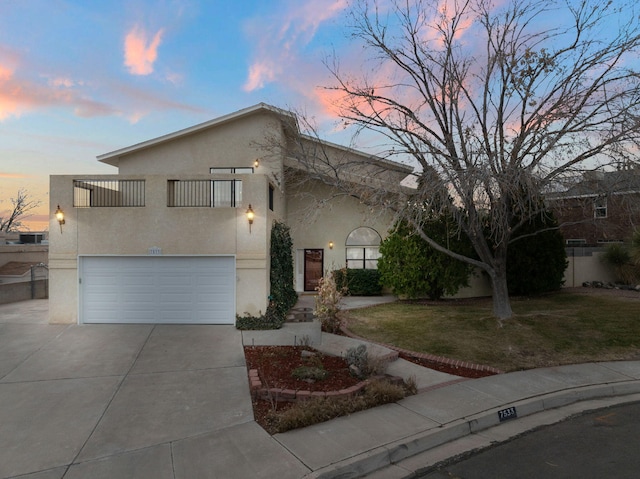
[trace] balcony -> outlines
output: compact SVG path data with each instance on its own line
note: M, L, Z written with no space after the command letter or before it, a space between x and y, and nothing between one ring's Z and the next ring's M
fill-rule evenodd
M145 180L127 180L115 179L111 180L99 179L89 179L87 180L73 180L74 195L73 196L73 205L78 208L101 207L145 207Z
M222 207L233 208L242 206L243 181L238 179L166 179L166 201L162 201L168 207L190 207L194 208L203 207ZM147 180L141 179L73 179L73 206L77 208L118 207L145 207ZM151 195L155 198L154 205L160 199L157 195Z

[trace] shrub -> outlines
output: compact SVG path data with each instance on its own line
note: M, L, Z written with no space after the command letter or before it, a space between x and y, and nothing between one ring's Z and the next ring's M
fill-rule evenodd
M338 305L344 294L343 290L338 288L332 274L325 274L325 276L320 278L318 287L316 289L318 293L315 299L315 305L314 314L320 321L323 332L335 333L340 330L340 320L337 316L339 309Z
M302 380L307 380L320 381L325 379L329 376L329 372L326 370L324 368L310 365L303 365L305 366L300 366L293 370L291 374L294 378Z
M411 394L415 394L415 384L412 388L411 382L401 385L395 385L384 379L378 379L370 382L359 395L349 398L331 399L323 398L313 399L297 403L285 411L279 412L275 411L271 413L268 419L269 423L269 433L274 434L322 422L359 411L385 404L398 401Z
M294 288L294 274L292 248L293 244L290 235L290 228L283 223L276 221L271 229L270 266L270 280L271 300L278 312L284 317L290 309L297 301L297 294Z
M351 373L357 377L363 379L374 375L383 373L385 368L385 362L376 357L369 356L366 346L367 345L361 344L356 347L348 349L345 356L345 360L349 366Z
M382 285L380 281L380 274L378 270L370 269L353 269L341 268L343 269L333 271L335 281L339 288L343 289L347 294L355 296L374 296L382 294Z
M556 228L558 223L550 213L545 213L537 216L519 229L513 241L509 246L507 257L507 281L509 294L518 295L529 295L558 290L562 287L564 280L564 273L568 265L563 237L558 228L537 232L549 228Z
M270 303L265 313L261 313L257 316L250 315L249 313L245 313L244 316L236 315L236 328L240 330L263 330L280 329L284 323L286 317L278 311L272 303Z
M275 221L271 231L271 245L270 252L271 258L270 281L271 294L269 298L269 304L265 313L253 316L246 312L244 316L236 315L236 328L242 330L264 330L281 328L285 321L287 312L296 304L297 294L293 286L293 268L292 245L289 229L285 224Z
M617 281L626 284L634 284L640 280L640 229L633 234L630 244L612 244L607 246L602 259L614 269Z
M366 377L368 374L368 353L365 345L362 344L354 348L349 348L346 353L345 359L350 368L350 371L354 372L357 377L362 378Z
M378 263L378 267L382 284L391 288L394 294L415 298L427 295L430 299L440 299L444 294L453 295L463 286L467 286L471 270L470 266L434 249L404 220L395 225L393 232L383 241L380 247L381 258ZM466 252L472 248L464 236L455 234L455 229L450 226L451 220L445 216L440 215L425 222L423 228L426 234L457 252Z

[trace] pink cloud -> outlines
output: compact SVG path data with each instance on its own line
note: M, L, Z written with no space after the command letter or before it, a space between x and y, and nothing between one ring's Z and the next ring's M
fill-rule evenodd
M146 31L137 25L125 36L124 47L124 62L130 73L134 75L150 75L154 70L154 63L157 58L157 51L162 39L164 29L157 30L150 41Z
M245 84L244 89L247 91L251 91L263 88L266 82L274 81L280 72L280 69L276 67L273 63L267 60L256 62L250 66L249 71L248 78Z
M262 19L250 28L250 35L256 40L257 48L255 59L250 66L247 79L243 87L248 92L262 88L268 83L277 81L284 76L285 72L290 71L288 67L297 62L299 54L306 45L312 40L322 23L340 14L347 6L347 0L336 0L330 3L326 0L310 0L306 2L295 2L288 12L278 12L269 19Z
M67 87L65 83L43 85L15 76L12 71L0 65L0 122L12 116L17 117L24 113L35 109L56 106L73 106L79 116L88 117L115 113L113 108L104 103L89 99L76 91Z

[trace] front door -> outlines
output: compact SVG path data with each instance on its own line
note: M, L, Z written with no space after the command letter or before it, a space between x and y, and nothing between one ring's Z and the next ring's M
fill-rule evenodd
M323 249L304 249L304 291L315 291L319 284L319 280L323 275Z

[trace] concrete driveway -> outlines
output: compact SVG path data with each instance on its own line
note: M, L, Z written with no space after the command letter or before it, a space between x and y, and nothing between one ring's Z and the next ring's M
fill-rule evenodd
M150 478L241 477L270 477L269 465L292 472L290 477L299 477L309 470L278 445L254 422L240 333L233 326L117 325L47 325L47 300L37 300L0 306L0 478L19 476L34 479L139 477Z

